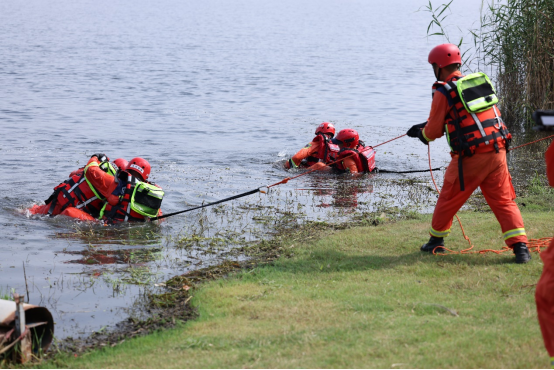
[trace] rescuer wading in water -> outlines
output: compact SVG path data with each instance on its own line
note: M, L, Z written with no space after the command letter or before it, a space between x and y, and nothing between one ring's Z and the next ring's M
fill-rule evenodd
M336 156L335 163L329 166L322 162L318 162L309 168L327 171L333 170L339 173L359 174L372 172L375 168L375 152L371 146L366 147L364 142L359 139L359 135L357 131L352 129L342 129L332 141L339 146L340 150Z
M531 258L527 245L527 239L521 214L514 200L516 196L512 183L506 160L506 153L511 137L501 117L497 105L498 100L488 77L482 73L475 73L464 77L459 70L461 63L461 55L458 47L452 44L442 44L432 49L427 60L432 64L435 76L438 80L433 86L433 98L430 114L427 122L414 126L408 130L407 135L419 139L426 144L446 134L451 150L452 159L446 171L443 185L433 215L429 241L421 247L422 252L444 252L444 237L449 236L453 218L476 188L480 187L483 195L500 223L506 245L513 249L516 263L527 263Z
M331 141L335 134L335 128L333 124L327 122L323 122L315 130L315 136L313 140L303 148L299 150L296 154L285 163L285 168L309 167L317 163L329 163L335 160L339 150L339 146Z

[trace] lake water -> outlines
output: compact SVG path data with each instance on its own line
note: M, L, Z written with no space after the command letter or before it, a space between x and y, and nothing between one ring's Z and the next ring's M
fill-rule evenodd
M307 219L342 221L355 214L416 201L424 211L431 211L435 195L427 190L429 174L398 175L381 174L355 179L325 175L305 176L280 186L268 195L257 194L210 209L170 218L160 225L90 226L66 219L30 217L23 211L34 203L42 202L71 171L84 165L92 153L104 152L113 159L140 156L151 161L152 179L167 191L162 210L167 213L216 200L279 181L289 175L280 164L312 139L317 123L332 121L338 129L355 128L368 145L375 145L404 133L411 125L425 121L430 107L433 75L426 56L431 48L444 40L425 37L430 15L417 10L427 2L400 0L381 1L367 0L192 1L188 0L134 1L3 0L0 5L0 185L4 190L0 198L0 288L5 294L11 289L25 293L24 263L31 303L47 306L55 316L57 337L81 336L126 318L142 293L168 277L224 260L237 241L248 242L270 237L272 223L263 217L293 214L301 222ZM414 139L403 138L377 148L377 167L397 171L427 168L427 148ZM454 5L457 26L466 27L478 19L481 0L472 0ZM445 139L432 144L433 162L438 167L450 159ZM398 179L419 178L422 186L405 188ZM186 238L197 234L206 239L192 241Z

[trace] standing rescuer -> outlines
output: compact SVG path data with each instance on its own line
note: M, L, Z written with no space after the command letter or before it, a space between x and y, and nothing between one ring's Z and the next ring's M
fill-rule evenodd
M544 264L542 275L537 285L535 297L537 307L538 317L546 349L549 354L552 368L554 368L554 240L553 238L548 248L540 254ZM554 143L551 143L545 155L547 170L547 175L550 186L554 187Z
M438 81L433 86L433 98L430 114L427 122L413 126L408 130L407 135L419 139L426 144L446 134L451 150L452 160L446 171L443 185L434 211L429 241L421 247L422 252L444 252L444 237L449 235L454 216L478 186L501 226L505 242L514 251L516 263L527 263L531 258L527 245L527 239L521 214L514 200L515 194L506 160L506 153L511 137L501 117L497 105L498 99L488 77L482 73L475 73L464 77L459 70L461 63L461 54L457 46L452 44L443 44L431 49L428 60Z

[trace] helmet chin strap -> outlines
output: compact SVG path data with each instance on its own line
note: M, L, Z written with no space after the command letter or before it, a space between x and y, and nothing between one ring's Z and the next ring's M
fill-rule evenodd
M436 71L435 76L438 82L439 80L440 82L441 69L439 66L437 73Z

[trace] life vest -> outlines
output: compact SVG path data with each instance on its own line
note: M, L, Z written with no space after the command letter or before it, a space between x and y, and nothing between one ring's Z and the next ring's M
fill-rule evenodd
M496 104L498 100L488 77L482 73L475 73L467 76L456 76L447 82L437 81L433 86L433 94L439 92L446 96L451 110L445 122L445 129L450 147L453 153L465 156L471 156L475 153L495 150L498 152L500 148L508 146L511 139L511 135L499 114Z
M306 158L301 162L308 167L316 163L320 162L329 163L335 161L340 150L339 145L332 143L331 139L327 135L323 134L318 134L311 142L318 142L323 141L324 145L320 145L318 152L313 155Z
M120 184L113 194L119 196L119 202L115 205L110 205L106 201L100 212L99 218L104 219L110 223L114 223L132 221L144 222L148 218L152 218L158 216L163 198L164 194L163 190L155 185L141 181L136 177L125 171L120 171L118 180Z
M91 166L98 166L107 173L111 175L115 175L116 171L112 165L108 162L97 163L93 162L80 171L74 171L69 178L54 188L54 192L50 196L45 202L45 204L50 204L48 215L53 216L62 213L67 207L74 207L84 211L97 218L103 205L104 198L86 178L86 171Z
M362 145L358 145L357 149L346 148L342 149L339 153L337 159L338 162L335 165L338 170L342 172L346 171L346 168L341 160L342 159L347 157L351 157L355 162L358 172L372 172L375 168L375 150L370 146L366 147Z
M511 139L511 135L501 117L497 106L498 98L490 80L484 73L474 73L467 76L455 76L448 82L437 81L433 86L433 97L435 92L440 92L445 96L451 109L445 121L445 130L452 153L459 155L459 170L461 190L464 190L463 178L462 157L481 152L488 152L494 150L498 153L500 148L508 149Z

